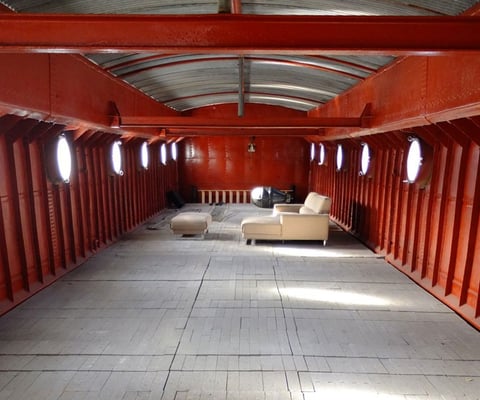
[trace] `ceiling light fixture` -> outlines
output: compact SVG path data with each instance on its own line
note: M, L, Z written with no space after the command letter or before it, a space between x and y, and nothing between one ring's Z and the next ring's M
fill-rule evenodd
M247 152L252 153L254 153L256 150L256 146L254 142L255 140L255 136L252 136L250 139L250 141L247 147Z

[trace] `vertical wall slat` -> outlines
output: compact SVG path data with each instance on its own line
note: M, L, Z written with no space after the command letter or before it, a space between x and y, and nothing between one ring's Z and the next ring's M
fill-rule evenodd
M386 227L385 242L384 246L387 254L393 254L393 245L395 237L395 216L394 212L395 198L394 176L396 168L397 163L398 153L396 150L393 150L390 155L389 160L389 164L388 168L390 172L390 179L388 180L386 202L385 212L386 214Z
M70 262L76 263L77 261L76 242L75 238L74 213L72 205L71 184L65 184L64 191L65 215L66 234L68 245L68 254Z
M458 143L459 157L458 173L455 179L457 183L454 194L455 203L454 212L454 221L452 225L452 231L454 232L452 236L452 247L449 266L447 274L447 281L445 287L446 295L450 294L454 289L456 296L461 292L461 283L455 285L455 277L460 265L457 258L459 249L464 244L459 241L460 237L461 217L464 208L463 206L465 199L465 188L469 186L466 184L467 176L467 166L469 145L469 141L467 137L453 125L443 123L439 126L445 134L449 136ZM473 176L469 179L474 181Z
M29 282L25 243L22 230L22 224L19 195L16 171L17 170L15 155L15 148L14 143L11 139L7 137L6 147L7 155L7 161L10 166L7 176L7 180L9 188L10 198L10 204L12 212L12 224L8 229L13 231L13 237L15 237L15 243L8 243L8 250L14 252L13 257L9 257L11 263L14 260L19 263L22 279L22 287L27 291L31 290Z
M31 161L29 140L27 138L23 138L24 153L26 168L26 176L28 192L28 200L29 212L31 221L32 237L33 256L37 273L37 279L40 283L44 282L40 249L39 234L36 222L38 218L36 213L35 202L32 165Z
M87 173L86 175L88 188L86 191L88 194L88 215L90 230L89 234L90 236L90 247L92 251L96 251L99 247L100 230L99 225L99 221L97 217L98 213L96 193L96 186L95 184L96 180L95 165L93 159L93 149L89 146L85 145L86 167Z
M438 267L440 254L439 250L442 244L441 232L445 224L445 207L446 199L443 195L446 182L446 168L435 168L433 171L431 188L432 192L432 204L431 227L429 237L428 257L424 276L430 281L432 287L436 286L438 278ZM436 156L434 160L444 167L449 164L449 154L450 156L449 146L438 146L438 161Z
M74 156L74 162L75 170L77 171L76 178L72 184L73 196L76 207L73 207L74 214L73 219L73 223L78 229L77 237L78 241L77 251L79 256L84 259L87 255L87 251L85 226L88 219L86 218L85 211L85 203L82 197L82 187L88 188L85 184L85 169L81 141L78 141L73 152Z
M460 306L468 302L469 292L471 285L472 272L474 268L474 258L476 245L479 239L477 235L479 227L480 211L480 207L474 206L480 203L480 179L479 146L475 144L470 146L469 150L468 163L471 167L467 171L465 190L460 218L459 237L458 244L460 247L458 251L457 262L459 267L455 269L455 273L453 277L454 284L460 287L460 294L459 298Z
M103 163L104 159L103 158L104 154L101 148L95 145L94 158L94 168L97 173L96 178L96 182L97 212L97 217L100 222L100 235L99 239L101 244L105 244L108 243L108 213L105 201L105 180L102 168Z
M51 209L53 214L51 220L54 224L52 228L55 232L57 239L58 246L57 248L58 252L58 256L60 260L59 266L63 269L67 269L67 258L65 242L65 234L64 213L62 207L62 196L65 190L56 184L51 185L52 195L52 207Z
M386 210L387 199L386 201L387 192L388 178L387 179L390 152L387 150L382 148L378 150L379 155L376 159L375 166L375 173L379 175L378 191L380 192L379 197L378 209L379 221L377 233L376 251L383 253L386 249L386 234L387 220L388 216Z
M93 203L91 199L91 189L89 167L89 152L85 147L83 141L81 141L79 162L81 161L81 166L79 169L79 188L82 207L82 218L84 221L84 232L85 242L84 244L85 252L93 252L93 234L94 230L92 218L91 206Z
M0 221L1 219L0 228L0 257L2 280L0 281L0 285L5 286L5 291L6 299L13 301L14 299L14 294L12 282L11 274L9 266L9 262L7 244L7 239L6 241L3 213L3 207L1 197L0 199ZM0 152L2 147L0 144Z
M114 176L110 176L108 181L109 183L109 190L111 194L110 199L111 206L112 210L112 217L113 237L120 237L121 231L119 224L120 219L119 214L120 210L118 198L118 179Z
M439 226L448 226L452 228L448 231L444 229L438 232L439 238L437 249L438 255L433 282L433 286L439 285L441 287L446 289L452 257L454 252L454 232L453 228L456 224L456 207L458 183L460 164L462 156L462 150L457 144L452 143L448 153L444 186L445 190L442 196L442 205L441 212L443 223Z

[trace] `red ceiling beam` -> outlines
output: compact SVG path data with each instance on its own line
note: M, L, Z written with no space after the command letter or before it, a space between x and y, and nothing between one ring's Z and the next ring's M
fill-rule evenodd
M319 118L310 116L285 116L249 115L240 117L220 118L209 115L169 116L122 116L115 107L116 113L112 116L111 127L124 129L135 128L161 128L171 131L180 132L197 131L225 134L231 134L235 131L241 132L247 130L252 130L269 132L311 130L318 131L323 128L369 128L373 117L371 104L367 103L364 107L359 117L323 117Z
M243 54L362 54L423 55L442 54L454 51L467 52L480 51L480 16L441 17L369 16L287 16L227 14L217 15L99 15L15 14L0 14L0 52L52 52L63 53L116 52L226 53Z
M115 118L112 124L112 128L137 128L156 127L182 129L213 129L232 130L248 128L261 129L316 129L328 127L368 127L369 118L365 117L338 117L334 118L296 117L277 117L273 118L259 117L245 117L216 119L209 117L161 117L123 116L119 119Z
M200 129L193 128L189 129L170 129L165 131L163 137L168 138L182 137L215 136L248 136L263 137L267 136L282 137L305 137L305 129L293 129L283 130L268 128L270 129L259 129L250 128L226 130L212 129ZM320 139L323 137L324 133L323 129L317 129L316 131L312 130L307 131L310 138L316 138Z

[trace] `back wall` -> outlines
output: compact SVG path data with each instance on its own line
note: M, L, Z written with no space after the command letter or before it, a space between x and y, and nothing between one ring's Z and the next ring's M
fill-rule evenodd
M200 190L230 189L235 190L249 190L257 186L270 186L280 189L289 189L292 185L296 185L296 199L303 201L308 191L309 181L309 144L301 137L257 137L253 139L256 149L254 153L247 152L248 143L252 140L252 136L206 136L188 138L179 143L179 185L181 194L187 202L195 202L193 188Z

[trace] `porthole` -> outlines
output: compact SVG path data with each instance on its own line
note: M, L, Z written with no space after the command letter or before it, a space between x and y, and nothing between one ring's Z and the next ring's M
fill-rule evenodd
M163 165L166 165L167 163L167 152L166 145L167 144L163 143L160 148L160 160Z
M56 157L59 174L61 178L64 182L69 182L72 168L72 158L71 149L69 144L65 136L61 135L58 140L57 145Z
M341 144L338 144L337 146L336 159L336 163L337 171L338 171L342 170L344 163L344 157L343 148Z
M364 176L368 174L370 167L371 156L370 149L367 143L362 143L361 161L360 170L360 174Z
M45 163L48 177L51 182L55 184L63 183L69 183L72 170L72 152L71 147L65 135L62 134L49 142L45 147Z
M414 183L420 171L420 168L422 163L421 148L419 140L415 138L412 138L409 149L407 157L407 179L409 183Z
M141 166L145 169L147 169L149 164L149 159L148 146L147 142L143 142L145 143L142 143L140 155L141 157Z
M315 143L311 143L310 150L310 159L312 162L315 158Z
M420 185L420 187L425 187L428 183L431 177L433 164L433 152L430 146L424 143L419 139L415 137L409 137L410 144L407 156L406 165L407 183L416 183Z
M113 173L117 175L123 175L122 164L123 164L121 148L121 142L119 141L114 141L116 142L112 143L110 157L111 155L111 160L110 160Z
M175 142L171 143L171 149L170 147L172 159L175 161L177 160L178 153L177 152L177 144L178 143Z
M319 160L318 164L320 165L324 165L326 160L325 161L326 153L325 147L323 143L320 143L319 148Z

